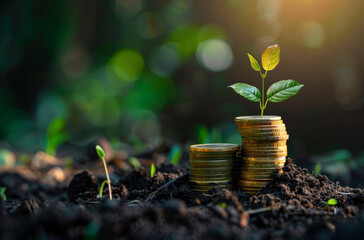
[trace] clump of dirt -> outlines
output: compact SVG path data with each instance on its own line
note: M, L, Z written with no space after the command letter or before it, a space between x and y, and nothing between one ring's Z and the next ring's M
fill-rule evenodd
M98 190L98 185L99 187L98 181L94 175L89 171L82 171L82 172L75 175L69 185L68 190L68 196L71 201L75 201L79 198L85 198L85 197L89 198L96 197Z

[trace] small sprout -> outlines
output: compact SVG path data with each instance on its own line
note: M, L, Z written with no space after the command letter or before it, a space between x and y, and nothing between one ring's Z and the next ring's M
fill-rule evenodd
M333 206L337 204L339 202L337 200L332 198L333 199L329 199L326 203L326 206Z
M222 202L217 205L219 205L223 208L225 209L227 205L226 202Z
M151 178L153 178L153 177L156 172L156 168L154 164L152 162L150 173Z
M182 150L180 146L176 144L176 145L173 146L170 151L168 158L170 163L175 164L173 165L178 165L181 159L182 155Z
M7 199L5 194L6 188L7 187L1 187L0 190L0 195L5 202Z
M105 183L109 182L106 180L105 179L101 185L99 192L99 197L102 198L103 191Z
M317 177L321 172L321 163L317 163L314 170L314 176Z
M108 185L109 191L109 197L111 201L112 199L112 195L111 182L110 180L108 171L105 159L105 153L101 146L97 145L96 148L97 153L100 159L102 159L104 166L107 178ZM102 196L101 194L100 198ZM101 189L100 190L101 192Z
M297 94L303 86L303 85L291 79L287 80L282 80L278 82L271 85L267 91L265 97L265 90L264 86L265 80L267 73L275 68L278 64L280 60L280 47L276 44L267 48L262 55L261 59L263 70L255 58L249 54L248 55L251 66L254 70L259 72L262 80L262 92L257 88L253 86L243 83L236 83L230 86L235 92L251 101L255 102L259 102L260 107L261 111L261 116L263 119L263 114L268 102L276 103L281 102Z
M141 166L140 162L137 158L133 157L130 157L128 161L129 161L129 163L133 168L137 170L141 168Z

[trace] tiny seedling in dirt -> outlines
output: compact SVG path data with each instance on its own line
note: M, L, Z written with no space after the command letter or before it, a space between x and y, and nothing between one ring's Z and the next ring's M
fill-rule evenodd
M263 119L263 114L268 102L281 102L297 94L304 85L300 84L293 80L282 80L271 85L268 90L265 98L265 92L264 88L265 80L267 73L275 68L278 64L280 60L280 49L278 45L270 46L265 50L261 57L263 69L263 74L260 64L249 53L248 55L251 65L254 70L259 72L262 79L262 92L260 92L258 88L244 83L236 83L230 86L235 92L251 101L255 102L259 102L261 111L261 116Z
M321 172L321 163L317 163L315 166L314 172L314 176L317 177Z
M154 176L156 172L156 168L154 164L152 162L150 173L151 178L153 178L153 176Z
M225 209L227 205L226 202L223 202L219 203L220 206Z
M101 185L99 192L99 197L102 198L103 192L103 191L105 184L106 183L109 181L105 180L104 180Z
M326 202L326 206L333 206L337 204L339 202L335 199L330 199Z
M111 184L108 171L105 159L105 153L101 146L97 145L96 148L97 153L100 159L102 159L104 166L107 178L108 185L109 191L109 197L111 201L112 199L112 193ZM102 185L102 189L101 188L100 191L103 190L104 183ZM100 197L103 195L101 193Z
M5 194L6 188L7 187L0 187L0 195L5 202L7 199Z

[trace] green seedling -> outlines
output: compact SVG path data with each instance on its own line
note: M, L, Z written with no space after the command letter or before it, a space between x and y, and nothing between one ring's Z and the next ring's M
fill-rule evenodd
M103 191L105 184L106 183L109 181L105 180L104 180L101 185L99 192L99 197L102 198L103 192Z
M337 204L339 202L335 199L330 199L326 202L326 206L333 206Z
M0 195L5 202L7 199L5 194L6 188L7 187L1 187L0 190Z
M112 199L112 193L111 184L108 171L105 159L105 153L101 146L97 145L96 148L97 153L100 159L102 159L104 166L107 178L108 185L109 191L109 197L111 201ZM103 182L102 189L100 189L100 191L104 189L103 188L104 183ZM100 198L102 195L101 193Z
M49 125L47 130L45 148L46 153L47 153L51 155L55 155L56 151L59 146L70 138L70 134L65 130L66 124L66 123L65 119L59 117L52 120Z
M322 169L321 163L317 163L314 170L314 176L317 177L321 172L321 167Z
M169 157L168 155L169 162L175 165L178 165L181 159L183 153L181 147L179 145L175 144L171 149L169 153Z
M154 176L156 172L156 168L154 164L152 162L150 173L151 178L153 178L153 176Z
M251 101L255 102L259 102L260 107L261 111L261 116L263 119L263 114L268 102L281 102L297 94L304 85L300 84L293 80L282 80L271 85L267 91L266 98L264 90L265 79L267 75L268 71L273 70L278 64L280 60L280 47L276 44L267 48L262 55L261 60L262 60L263 74L261 67L254 57L249 54L248 55L251 65L254 70L259 72L262 79L262 92L260 92L258 88L244 83L236 83L230 86L235 92Z
M141 168L141 166L140 162L137 158L133 157L130 157L128 161L129 161L129 163L133 168L137 170Z
M222 202L217 205L219 205L223 208L225 209L227 205L226 202Z

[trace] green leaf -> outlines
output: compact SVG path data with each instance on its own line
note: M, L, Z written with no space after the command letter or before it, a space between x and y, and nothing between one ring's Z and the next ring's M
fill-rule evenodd
M156 168L154 164L152 162L150 173L151 178L153 178L153 177L156 172Z
M222 203L218 203L222 208L226 208L227 205L226 202L220 202Z
M326 206L332 206L337 204L339 202L335 199L330 199L326 202Z
M0 190L0 195L3 199L5 202L7 199L5 194L6 188L6 187L1 187Z
M314 176L317 177L321 172L321 163L317 163L315 166L314 172Z
M247 54L249 58L252 68L256 71L260 71L261 69L260 65L259 64L254 58L254 57L249 54Z
M255 87L247 84L241 83L237 83L230 86L229 87L233 88L235 92L251 101L255 102L259 102L260 100L261 94L259 90Z
M170 163L175 164L173 165L178 165L181 159L183 151L182 153L182 151L181 147L179 145L175 144L171 149L168 157Z
M107 179L106 181L105 179L101 185L99 192L99 197L102 198L102 195L105 183L107 183Z
M105 157L105 153L102 147L98 145L97 144L96 149L97 153L99 157L100 159L101 157L101 159Z
M278 45L276 44L277 45L270 46L263 52L262 57L262 65L265 70L269 71L274 69L278 64L280 60L280 49Z
M281 102L297 94L299 91L304 85L300 84L293 80L283 80L278 82L271 85L267 92L267 97L270 102Z

